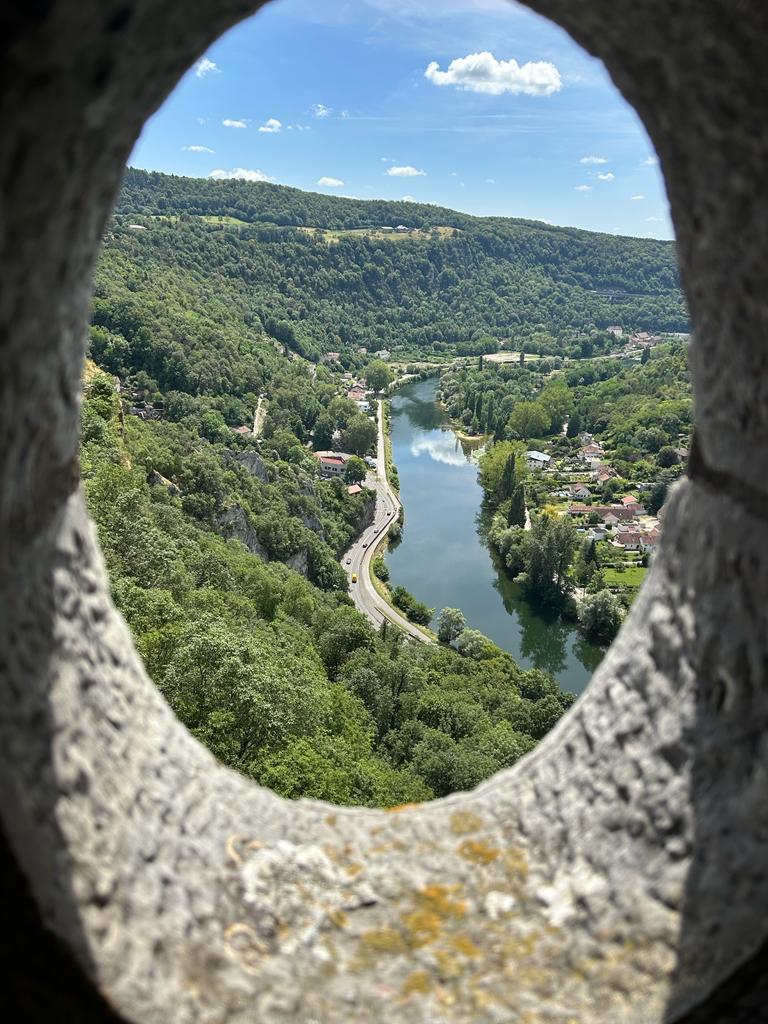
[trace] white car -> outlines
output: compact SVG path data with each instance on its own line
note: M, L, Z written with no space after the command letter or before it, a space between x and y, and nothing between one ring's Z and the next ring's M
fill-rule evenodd
M347 558L346 560L346 564L348 565L351 564L351 558Z

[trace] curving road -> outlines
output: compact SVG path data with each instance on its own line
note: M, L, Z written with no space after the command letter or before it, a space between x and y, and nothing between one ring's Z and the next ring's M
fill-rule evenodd
M377 470L369 473L366 479L366 486L376 491L376 503L374 521L343 555L342 563L349 580L349 590L355 605L378 628L384 620L389 621L413 638L423 643L434 643L430 637L382 598L375 588L370 577L370 566L376 550L385 536L390 523L397 519L401 506L399 499L389 485L386 474L383 416L383 405L380 399L377 407L378 430L377 453ZM352 582L352 575L357 575L357 582Z

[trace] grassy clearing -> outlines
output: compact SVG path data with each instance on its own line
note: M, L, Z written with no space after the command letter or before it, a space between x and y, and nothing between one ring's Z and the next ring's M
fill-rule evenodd
M646 575L648 570L641 566L628 566L623 571L615 568L607 568L603 570L606 582L609 587L624 587L636 589L640 587Z

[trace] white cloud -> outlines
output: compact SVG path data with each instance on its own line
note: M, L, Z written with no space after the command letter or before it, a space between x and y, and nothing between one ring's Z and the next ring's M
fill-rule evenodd
M638 195L634 195L630 198L634 201L637 201L644 200L645 196L642 194L636 194Z
M209 118L197 117L196 120L199 125L205 125L209 120Z
M498 61L491 52L486 51L468 55L452 60L446 71L441 71L437 62L431 62L425 72L425 77L434 84L440 86L452 85L463 91L500 95L504 93L546 96L558 91L563 87L559 70L552 64L546 61L530 62L520 66L515 59Z
M653 155L649 155L643 162L644 165L651 166L658 166L659 161L657 156Z
M485 182L492 185L495 184L495 179L491 178L487 178Z
M401 196L401 201L406 202L415 202L417 201L415 197L410 195L406 195L402 197Z
M258 131L268 133L277 133L283 128L282 122L275 118L270 117L264 124L259 126Z
M349 117L349 111L345 109L341 111L340 116L341 118L346 119Z
M579 163L583 165L602 165L608 162L606 158L599 156L590 155L580 158Z
M321 103L316 103L312 105L311 110L314 116L320 118L329 117L333 109Z
M663 217L651 216L646 218L645 217L646 222L650 222L659 223L663 222Z
M459 443L453 435L446 433L435 439L421 438L412 443L410 451L413 456L418 459L423 453L436 462L456 466L466 465L467 460Z
M215 62L206 57L203 57L194 64L194 72L197 77L202 78L207 74L211 72L219 72L220 70Z
M345 184L343 180L328 176L323 176L317 181L317 185L332 188L341 187Z
M392 163L394 162L392 158L386 157L381 157L381 161L387 163Z
M213 170L209 175L210 178L218 180L241 180L253 182L267 182L275 180L258 169L252 169L236 168L230 171L219 169Z
M597 179L603 181L614 181L614 175L611 171L603 173L597 173Z
M247 127L247 121L240 119L224 119L222 122L223 126L230 128L243 129Z
M591 190L592 186L584 184L579 185L575 186L575 190L579 191L584 192Z
M404 166L393 166L387 169L386 173L388 176L405 177L426 176L426 172L409 165Z
M454 177L458 177L458 172L453 171L455 172L450 172L450 176Z
M200 145L189 145L187 146L183 146L182 150L195 153L200 153L213 154L214 150L206 146Z

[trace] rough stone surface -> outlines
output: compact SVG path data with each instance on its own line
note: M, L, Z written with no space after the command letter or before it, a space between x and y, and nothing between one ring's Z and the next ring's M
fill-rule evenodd
M633 612L582 700L527 759L468 794L390 813L286 802L224 769L181 728L145 673L112 603L102 562L77 486L78 393L93 260L127 155L143 122L210 41L259 4L246 0L49 0L0 10L2 130L0 153L0 674L0 813L7 841L31 888L42 921L63 941L85 976L124 1018L136 1024L447 1022L589 1024L746 1021L760 999L768 924L768 538L767 207L765 203L768 7L760 0L527 0L603 59L618 86L640 114L661 157L679 240L682 273L694 320L697 441L690 474L672 498L662 548ZM80 1000L76 969L62 968L62 984L46 975L52 998ZM97 999L74 1020L110 1018ZM27 915L5 925L35 934Z
M224 537L238 540L253 554L257 555L265 561L269 561L269 555L266 549L260 542L246 510L240 505L233 505L221 512L216 518L216 527Z
M236 462L243 466L249 474L265 483L269 481L269 475L267 467L260 455L256 452L250 451L232 453L232 456Z

